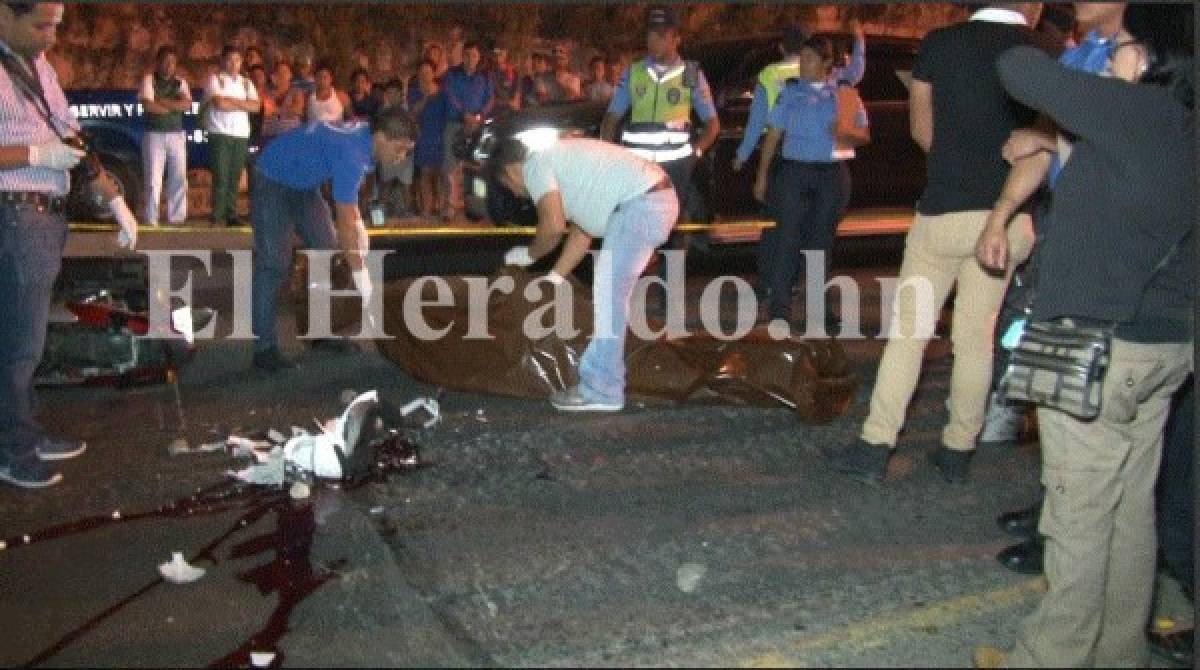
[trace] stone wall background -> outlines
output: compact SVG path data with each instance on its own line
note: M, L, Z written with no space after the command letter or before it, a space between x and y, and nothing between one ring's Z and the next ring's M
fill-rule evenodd
M467 36L504 43L517 61L527 68L530 52L545 48L550 40L565 40L575 45L574 58L579 71L591 55L609 48L632 54L642 49L644 4L372 4L332 5L269 3L206 4L68 3L58 45L49 54L65 88L131 88L152 66L153 53L162 44L172 43L179 49L181 73L197 86L216 65L222 45L258 46L268 64L280 55L291 57L304 52L333 62L342 88L355 66L367 67L377 82L407 74L425 40L444 41L451 25L462 25ZM921 36L928 30L963 18L968 11L961 5L946 3L843 5L753 4L704 3L679 6L685 42L708 37L747 35L775 29L790 21L801 21L818 30L839 29L853 16L863 20L867 33Z

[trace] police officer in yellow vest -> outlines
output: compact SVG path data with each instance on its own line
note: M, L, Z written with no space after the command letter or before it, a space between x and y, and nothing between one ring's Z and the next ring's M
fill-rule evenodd
M680 199L680 213L686 212L690 181L695 162L717 141L719 122L707 80L696 62L683 60L678 53L680 40L678 16L673 7L651 7L646 14L648 57L633 63L626 71L612 97L601 127L601 139L614 142L618 126L628 111L630 120L621 135L620 142L635 153L660 165L669 176ZM694 112L704 128L693 142L691 117ZM666 247L677 249L681 241L673 234Z

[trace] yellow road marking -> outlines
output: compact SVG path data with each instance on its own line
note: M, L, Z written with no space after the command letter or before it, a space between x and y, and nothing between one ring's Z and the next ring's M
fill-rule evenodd
M840 644L855 645L862 649L869 649L885 644L887 635L899 631L948 626L959 621L966 615L984 613L1015 604L1035 594L1046 592L1045 577L1037 577L1006 588L962 596L941 602L916 610L886 615L853 623L819 635L804 637L788 645L786 649L751 658L739 663L740 667L757 668L782 667L795 667L802 664L797 655Z

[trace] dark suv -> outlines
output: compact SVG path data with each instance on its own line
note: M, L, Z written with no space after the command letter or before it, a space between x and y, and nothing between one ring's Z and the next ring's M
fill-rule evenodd
M911 208L925 185L924 156L910 137L905 79L911 72L920 40L905 38L873 36L867 38L866 72L858 87L866 105L871 126L872 143L857 150L857 158L848 163L853 181L850 210L877 208ZM698 164L693 182L700 201L687 213L692 220L734 221L760 217L760 207L751 194L757 149L740 173L732 172L732 160L743 135L758 72L769 63L779 60L779 35L705 42L684 49L683 57L699 61L710 83L722 128L717 142ZM536 140L556 131L559 136L597 136L606 105L581 101L537 107L485 124L473 143L464 178L464 195L469 217L488 218L497 223L532 224L537 217L530 203L516 201L510 194L486 181L484 167L497 140L523 133ZM849 35L830 35L840 53L849 53Z

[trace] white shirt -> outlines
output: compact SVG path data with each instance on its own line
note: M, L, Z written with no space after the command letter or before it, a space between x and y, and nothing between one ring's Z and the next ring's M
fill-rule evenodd
M614 144L592 139L561 139L545 150L533 153L526 160L523 170L526 188L535 203L551 191L559 191L563 203L565 218L593 237L603 237L607 230L610 216L618 205L644 194L666 176L662 168Z
M983 21L1006 24L1027 26L1028 22L1024 14L1013 10L994 7L988 7L979 10L972 14L969 20L976 21Z
M0 66L0 146L39 144L56 140L59 138L43 118L36 107L10 78L6 70ZM69 171L26 166L0 171L0 191L34 191L64 196L69 190ZM43 88L51 113L60 133L69 134L80 128L75 116L69 108L55 71L43 54L38 54L33 64ZM12 52L7 45L0 41L0 49Z
M210 100L214 94L241 100L258 100L258 94L252 82L242 75L232 76L225 73L218 73L209 77L204 92L205 100ZM249 113L241 110L224 111L211 106L208 111L207 128L210 132L242 138L249 138L251 131Z

